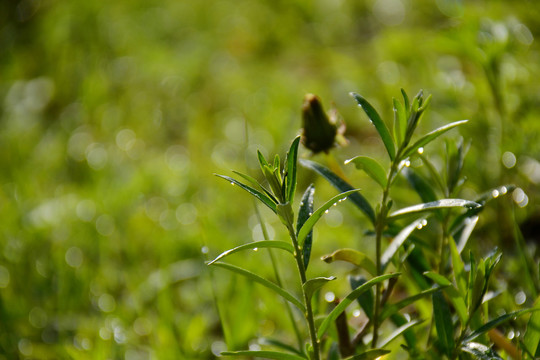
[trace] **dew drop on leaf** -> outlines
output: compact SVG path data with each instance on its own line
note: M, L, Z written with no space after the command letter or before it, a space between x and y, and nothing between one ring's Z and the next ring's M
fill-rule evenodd
M254 249L253 247L253 251L256 251L254 252L258 251L258 249L256 246Z
M423 147L419 147L417 151L418 151L419 154L423 154L424 150L424 148Z
M499 195L499 191L495 189L495 190L492 191L492 196L493 198L497 198Z

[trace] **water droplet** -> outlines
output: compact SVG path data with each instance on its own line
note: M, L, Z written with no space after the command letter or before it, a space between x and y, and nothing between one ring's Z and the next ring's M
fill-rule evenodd
M506 194L508 190L505 186L502 186L499 190L502 195Z
M341 200L343 201L347 200L347 197L345 197Z
M495 189L496 190L493 190L491 195L492 195L493 198L497 198L499 195L499 191Z
M514 339L515 335L515 332L512 330L510 330L507 335L507 338L510 340Z
M337 202L333 204L333 206L337 206Z
M416 228L419 230L423 228L423 226L420 222L419 224L417 224Z
M419 154L423 154L424 150L424 148L423 147L419 147L417 151L418 151Z
M304 206L304 202L301 202L300 205L301 207Z
M328 214L329 212L329 210L325 210L325 214Z
M405 163L405 167L410 167L411 164L409 160L406 160Z
M332 292L329 292L325 293L324 297L327 302L333 302L335 299L335 294Z
M310 211L309 216L312 216L314 214L311 212Z
M353 317L359 317L361 315L361 311L359 309L355 309L353 312Z
M522 291L519 291L515 296L514 298L516 305L520 305L524 304L527 298L526 294Z
M423 219L421 223L423 227L424 226L427 226L427 222L428 223L426 219Z
M230 182L230 183L233 187L235 184L234 182Z
M256 247L252 249L254 250L253 251L257 252L258 250L258 248Z

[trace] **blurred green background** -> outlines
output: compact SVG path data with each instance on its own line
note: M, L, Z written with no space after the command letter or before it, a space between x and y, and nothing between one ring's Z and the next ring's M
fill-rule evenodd
M470 178L464 193L472 198L493 186L514 182L520 189L484 211L477 233L479 248L506 247L507 272L520 271L510 260L515 252L509 215L513 206L533 254L539 241L540 125L540 7L536 1L382 0L229 0L95 1L21 0L0 3L0 359L210 359L226 348L247 348L258 335L286 336L290 329L281 304L266 290L227 274L205 268L204 261L235 245L262 237L250 197L212 175L236 169L254 174L256 148L268 156L283 154L299 130L301 102L305 93L319 94L328 110L333 103L345 119L350 145L333 153L338 162L362 153L384 158L384 151L373 130L348 93L355 90L371 101L388 121L392 121L392 97L399 97L401 87L413 95L421 88L434 99L421 127L424 132L451 121L470 118L470 122L448 136L473 140L464 172ZM347 203L332 211L316 232L313 260L339 247L371 247L362 234L366 228L362 215ZM318 186L316 203L335 193L331 187L305 170L300 173L300 192L313 180ZM268 259L263 253L234 258L263 275L271 275ZM313 262L312 274L334 274L343 279L349 268ZM368 178L345 167L352 182L368 190L366 197L379 198ZM274 219L268 216L269 233L276 239L285 235ZM419 201L410 191L393 195L405 204ZM429 147L439 161L443 158L443 140ZM507 275L510 299L522 289ZM319 154L313 159L325 163L328 158Z

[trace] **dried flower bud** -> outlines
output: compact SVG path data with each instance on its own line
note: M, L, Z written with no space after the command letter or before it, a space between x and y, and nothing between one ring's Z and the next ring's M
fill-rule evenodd
M304 146L312 151L314 154L323 151L327 153L334 145L338 131L338 127L336 123L337 116L332 116L331 120L324 111L319 98L312 94L308 94L304 97L304 101L302 109L302 120L303 124L302 137L301 139Z

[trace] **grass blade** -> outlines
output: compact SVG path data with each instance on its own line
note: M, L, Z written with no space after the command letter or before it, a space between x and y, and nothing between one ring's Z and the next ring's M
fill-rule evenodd
M226 176L217 174L215 175L228 181L233 185L237 185L261 201L275 213L277 213L277 207L275 202L270 198L266 195L255 189L238 181L233 178Z
M425 216L416 220L407 226L396 235L383 254L381 258L381 267L384 272L385 267L386 268L397 251L412 232L419 226L421 226L423 221L425 221Z
M466 123L469 120L462 120L448 124L430 132L422 137L412 145L406 149L402 157L404 158L408 157L415 153L418 149L418 148L422 147L426 145L435 139L449 130L455 127Z
M239 274L268 288L272 290L293 304L297 307L303 312L305 312L305 306L295 297L287 291L272 282L257 275L249 271L234 265L229 264L221 262L214 262L211 266L218 266Z
M345 165L346 164L353 162L358 170L363 170L384 189L387 184L387 180L385 171L381 165L375 160L369 157L363 156L358 156L351 159L345 161Z
M378 358L391 352L390 350L380 349L371 349L361 354L355 355L347 358L344 360L373 360L378 359Z
M295 195L297 182L297 165L298 149L300 141L300 135L294 139L288 152L286 162L287 166L286 179L286 201L292 203Z
M467 200L459 199L442 199L436 201L415 205L405 208L396 211L389 215L389 218L394 219L407 215L421 212L437 210L443 208L459 207L474 208L472 209L481 207L481 205L475 202Z
M207 263L207 265L211 265L215 262L227 256L240 251L252 249L265 248L273 248L285 250L292 254L294 253L294 248L290 243L282 241L268 240L259 241L245 244L244 244L234 248L226 251L222 253L213 260Z
M334 253L324 256L320 259L328 263L336 261L343 261L348 262L364 269L374 276L376 275L376 266L374 262L365 254L359 251L352 249L337 249Z
M297 224L296 229L297 237L300 230L305 223L313 212L314 202L314 195L315 189L312 183L305 191L301 201L298 213ZM306 236L303 248L302 247L304 262L304 268L307 269L309 263L311 252L313 235L313 231L310 231Z
M400 275L400 273L394 273L392 274L386 274L372 279L368 281L354 290L345 297L327 316L321 324L318 330L318 337L321 338L327 330L328 328L342 312L346 309L348 305L355 300L364 292L371 288L375 285L381 282L391 278L396 277Z
M307 220L301 228L298 233L297 241L300 247L302 247L306 238L308 234L312 231L313 227L326 211L332 206L337 203L342 201L346 198L351 194L358 192L361 189L354 189L349 191L344 192L335 196L329 200L314 212Z
M226 351L221 353L222 356L247 356L263 358L269 359L288 360L304 360L307 358L296 355L287 353L272 351L264 351L266 350L256 351L245 350L243 351Z
M308 168L316 172L321 176L327 180L330 184L340 191L343 192L354 189L352 186L342 179L337 175L327 168L315 162L308 160L301 159L300 162L303 166ZM367 200L359 193L354 193L349 196L349 198L369 219L373 224L375 221L375 213L373 209Z
M433 308L435 324L442 349L448 358L452 358L452 353L454 349L454 332L450 309L442 293L440 292L435 292L432 296L433 304Z
M375 109L371 105L367 100L360 95L356 93L351 93L351 94L365 112L375 127L381 138L385 146L391 160L394 160L395 156L395 146L391 136L387 127Z

